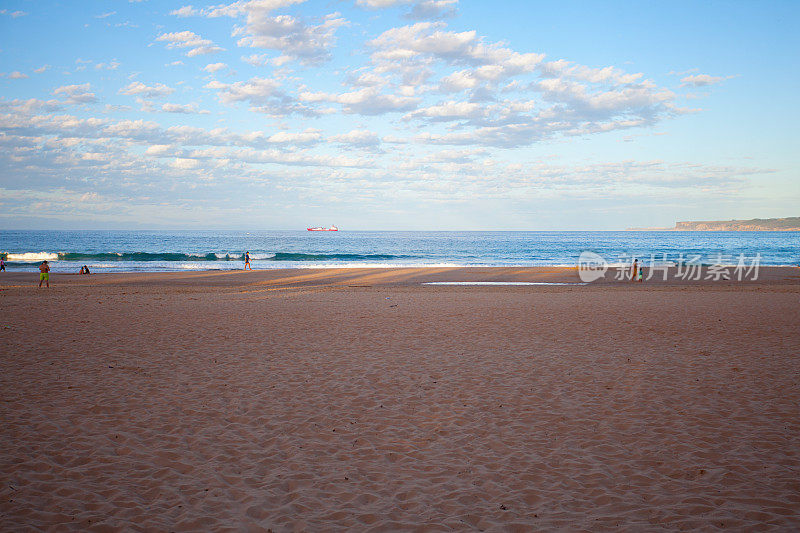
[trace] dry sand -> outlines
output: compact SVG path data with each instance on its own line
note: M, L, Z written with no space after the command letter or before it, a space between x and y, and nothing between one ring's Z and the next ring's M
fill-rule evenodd
M37 289L34 274L0 273L0 365L0 530L216 530L331 531L336 530L451 531L768 529L798 530L800 522L800 270L766 269L757 283L606 283L576 286L453 287L420 285L421 281L578 281L574 269L384 269L51 276L51 289Z

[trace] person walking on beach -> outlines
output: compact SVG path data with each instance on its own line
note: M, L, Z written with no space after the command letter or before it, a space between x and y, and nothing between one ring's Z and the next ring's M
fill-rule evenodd
M5 263L3 258L0 258L0 271L5 271L6 269Z
M252 268L250 264L250 260L249 251L246 251L245 256L245 263L244 268L246 271L249 267L249 270L252 270Z
M634 259L632 266L632 270L631 281L636 281L637 279L638 271L639 273L638 259Z
M38 287L41 288L43 280L46 284L46 287L49 288L49 276L50 268L48 263L46 260L41 263L39 267L40 273L40 281Z

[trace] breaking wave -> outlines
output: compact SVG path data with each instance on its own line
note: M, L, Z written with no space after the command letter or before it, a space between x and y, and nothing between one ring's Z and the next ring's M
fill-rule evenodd
M63 253L41 252L33 252L17 253L9 252L0 254L5 261L16 262L63 261L88 262L100 261L107 262L122 262L129 261L144 262L148 261L187 262L226 261L244 261L244 254L207 253L203 254L133 252L119 253L92 253L70 252ZM252 261L293 261L297 262L312 261L381 261L414 258L414 256L384 254L316 253L279 252L274 254L264 253L250 253Z
M58 254L45 252L27 252L23 253L6 253L0 254L1 258L7 261L26 262L37 262L46 260L51 261L58 259Z

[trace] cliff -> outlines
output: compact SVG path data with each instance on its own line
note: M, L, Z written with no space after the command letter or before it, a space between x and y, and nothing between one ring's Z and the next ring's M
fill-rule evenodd
M677 222L673 231L800 231L800 217L789 217L787 218L759 219L743 220L717 221L685 221Z

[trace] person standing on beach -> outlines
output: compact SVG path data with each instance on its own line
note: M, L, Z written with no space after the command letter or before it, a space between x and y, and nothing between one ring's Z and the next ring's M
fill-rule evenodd
M49 276L50 268L48 263L46 260L41 263L39 267L40 273L40 281L38 287L41 288L43 280L46 284L46 287L49 288Z
M3 258L0 258L0 271L4 271L6 270L5 263Z
M249 267L249 270L252 270L252 268L250 264L250 260L249 251L246 251L245 256L245 264L244 268L246 271Z
M638 259L634 259L632 266L632 272L631 281L636 281L637 279L637 275L639 270L638 265Z

